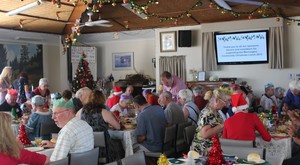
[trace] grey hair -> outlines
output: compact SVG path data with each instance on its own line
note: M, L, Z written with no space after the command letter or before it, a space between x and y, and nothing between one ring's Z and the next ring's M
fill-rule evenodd
M84 96L88 97L89 95L92 91L91 89L87 87L82 87L84 88L81 88L76 92L75 97L81 99L82 96Z
M48 80L45 78L41 78L39 81L39 86L49 85L48 84Z
M202 87L198 86L194 87L192 90L194 95L198 95L202 94L203 90Z
M166 99L171 99L172 101L172 94L170 92L166 91L161 94L162 96L168 98Z
M285 89L281 87L276 87L275 90L275 96L278 96L285 93Z
M192 101L193 99L193 94L191 90L187 89L183 89L179 91L178 96L183 99L185 99L186 102Z
M299 80L292 80L289 84L289 89L292 90L299 90L300 92L300 84Z

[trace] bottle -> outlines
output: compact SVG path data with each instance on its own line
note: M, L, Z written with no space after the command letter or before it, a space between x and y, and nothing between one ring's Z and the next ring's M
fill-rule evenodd
M11 110L12 117L13 115L13 120L17 120L17 117L16 110L17 109L13 108Z

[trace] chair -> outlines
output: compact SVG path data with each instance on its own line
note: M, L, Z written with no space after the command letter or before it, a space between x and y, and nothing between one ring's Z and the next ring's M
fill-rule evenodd
M177 153L183 150L188 146L185 142L184 135L184 128L188 126L192 125L192 122L183 122L185 123L180 123L176 125L176 134L175 147L176 145L175 150L176 154Z
M143 152L138 152L133 155L126 157L121 160L122 161L122 165L146 165L145 153Z
M98 162L101 163L107 163L108 161L108 155L107 140L105 136L105 133L103 132L93 132L94 136L94 145L95 147L99 147L99 150L100 152L100 148L105 148L105 156L104 156L100 154L99 155Z
M233 155L237 156L239 158L247 158L248 154L251 153L255 153L259 154L262 159L265 159L265 148L258 148L248 147L232 146L223 146L221 147L222 149L224 154Z
M66 158L52 162L51 162L47 165L68 165L69 163L69 157L66 157Z
M47 123L41 123L40 132L40 136L49 136L50 138L51 134L52 133L58 133L60 130L59 126L58 128L57 126L54 122L51 122Z
M184 128L184 137L186 144L188 144L190 146L194 137L195 132L196 128L196 127L195 125L191 125Z
M220 138L221 147L222 146L232 146L247 147L254 147L255 145L255 141L247 140L234 140L230 139Z
M119 159L118 161L115 161L110 163L104 164L107 165L122 165L122 164Z
M174 126L166 127L165 129L165 133L163 141L162 150L162 152L146 152L145 155L151 157L159 157L162 153L166 155L166 156L170 156L171 154L175 153L175 149L174 144L175 146L176 132L176 125L172 125Z
M70 156L70 165L81 165L85 164L90 165L98 165L98 157L99 153L99 149L98 147L93 149L92 150L81 153L71 153Z

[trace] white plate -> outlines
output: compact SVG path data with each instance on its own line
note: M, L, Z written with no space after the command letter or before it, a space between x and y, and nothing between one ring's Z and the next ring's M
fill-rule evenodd
M258 165L259 164L265 163L265 160L261 159L260 160L260 161L256 163L252 162L248 162L247 160L243 161L243 163L252 164Z
M28 147L24 149L34 152L40 151L45 149L42 147Z

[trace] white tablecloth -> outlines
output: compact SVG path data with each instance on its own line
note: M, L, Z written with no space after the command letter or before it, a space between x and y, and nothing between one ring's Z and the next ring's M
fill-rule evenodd
M136 142L135 130L131 130L133 129L129 130L109 130L110 137L113 139L118 139L122 140L123 147L125 151L125 157L130 156L128 155L133 155L133 143L134 145L137 141Z
M256 146L259 147L263 148L262 147L266 148L266 160L271 163L269 164L276 165L282 165L283 160L289 158L291 158L292 146L291 139L290 137L278 139L274 139L272 138L271 142L265 142L261 137L257 137L256 140Z

